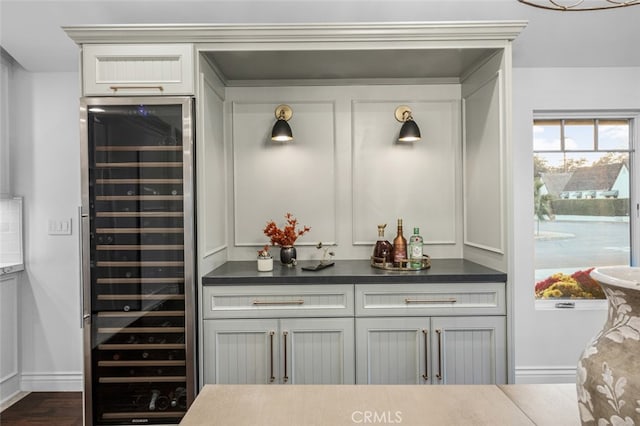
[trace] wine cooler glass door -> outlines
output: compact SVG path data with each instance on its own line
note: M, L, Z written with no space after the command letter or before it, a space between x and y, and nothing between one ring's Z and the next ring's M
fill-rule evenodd
M90 298L90 344L84 346L90 353L85 380L91 380L90 399L91 424L178 423L193 398L192 325L193 270L192 215L191 100L187 98L145 98L124 100L118 99L83 99L82 105L87 135L83 184L83 212L89 215L88 256L89 284L84 288Z

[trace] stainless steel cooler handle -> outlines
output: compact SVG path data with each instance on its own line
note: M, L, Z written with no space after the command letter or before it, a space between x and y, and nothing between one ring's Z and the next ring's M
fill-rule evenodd
M90 280L89 271L86 265L88 265L88 252L85 248L85 235L87 235L89 224L89 215L84 213L83 214L83 209L80 205L78 208L79 250L79 254L80 260L79 264L80 282L79 290L80 302L80 328L84 328L85 322L86 319L90 318L90 313L86 313L85 292L85 286Z

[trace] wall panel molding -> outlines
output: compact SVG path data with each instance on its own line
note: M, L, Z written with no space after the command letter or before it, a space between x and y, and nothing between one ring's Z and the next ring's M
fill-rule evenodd
M410 235L413 227L419 227L426 244L435 245L456 245L459 241L458 217L460 194L459 185L460 165L460 99L433 100L426 97L422 99L388 99L380 100L352 99L352 149L353 245L374 245L378 223L387 223L386 236L389 241L395 236L396 218L403 218L406 238ZM396 106L406 104L412 108L414 119L421 129L422 140L412 143L398 143L397 138L401 123L396 121L393 114Z
M289 212L299 219L301 225L312 226L312 233L297 241L295 246L315 246L319 240L331 246L337 239L336 208L337 203L336 182L336 142L335 117L336 102L332 100L294 101L248 101L234 100L232 104L233 191L235 225L234 230L234 246L263 246L267 240L262 231L267 221L273 220L281 227L284 223L284 214ZM271 141L270 133L275 121L274 109L279 103L287 103L293 108L293 116L289 123L292 128L294 141L281 143Z
M464 128L463 141L464 241L465 245L500 254L505 254L505 219L504 214L505 186L503 181L504 173L504 118L500 100L504 95L502 74L499 70L462 99Z

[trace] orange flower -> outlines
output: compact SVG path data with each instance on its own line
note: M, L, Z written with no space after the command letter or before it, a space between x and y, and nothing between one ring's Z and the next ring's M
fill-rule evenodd
M277 226L273 220L269 221L263 231L266 236L269 237L272 245L287 246L292 246L298 238L311 229L310 227L305 226L301 229L296 229L298 225L298 220L290 213L285 213L286 225L281 229Z

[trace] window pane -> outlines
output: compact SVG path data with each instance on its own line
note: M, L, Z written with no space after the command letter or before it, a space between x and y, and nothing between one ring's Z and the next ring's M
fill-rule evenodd
M601 288L589 276L590 269L599 266L629 264L631 251L629 215L629 153L535 153L534 164L539 174L534 180L534 214L536 299L570 298L604 298Z
M593 150L595 146L594 139L595 141L595 129L594 120L566 120L564 128L564 145L565 150Z
M629 125L627 120L598 120L598 150L629 150Z
M534 133L533 138L534 151L548 151L553 150L558 152L561 148L561 120L535 120L533 129Z

